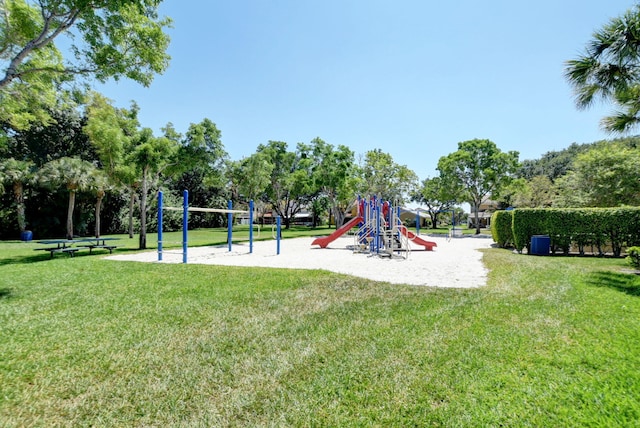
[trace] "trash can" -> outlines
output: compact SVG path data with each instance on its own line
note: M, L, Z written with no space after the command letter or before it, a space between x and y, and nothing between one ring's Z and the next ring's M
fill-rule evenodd
M535 255L549 255L550 251L550 237L547 235L533 235L531 238L530 250L530 254Z
M33 236L32 233L32 231L26 230L24 231L22 231L20 237L21 241L31 241Z

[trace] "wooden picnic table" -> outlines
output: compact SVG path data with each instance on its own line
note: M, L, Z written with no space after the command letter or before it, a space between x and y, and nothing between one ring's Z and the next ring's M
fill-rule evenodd
M108 243L108 241L112 241L119 240L119 238L106 238L100 237L98 238L59 239L43 240L37 241L38 244L49 245L46 247L36 248L33 250L38 250L49 251L52 259L55 252L56 253L67 253L72 258L77 251L85 248L89 248L89 253L92 254L92 249L108 249L110 254L117 246Z

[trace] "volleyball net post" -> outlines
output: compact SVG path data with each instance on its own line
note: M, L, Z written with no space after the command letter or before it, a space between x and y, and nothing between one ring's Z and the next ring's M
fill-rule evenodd
M157 225L157 235L158 261L162 261L163 257L162 253L163 249L162 223L163 221L163 195L162 191L158 191L158 202Z
M162 191L158 191L158 212L157 216L158 222L158 261L163 261L163 210L183 211L182 232L182 259L183 263L187 263L188 251L188 223L189 211L216 213L227 213L227 231L228 251L232 252L232 241L233 215L237 213L244 214L249 213L249 253L253 253L253 235L254 203L252 199L249 204L249 211L239 210L233 210L233 204L231 200L228 200L227 209L189 207L188 198L188 190L183 190L183 204L182 208L174 207L163 207L163 196Z
M183 193L183 240L182 244L183 250L183 263L187 264L188 234L188 213L189 209L188 202L188 190L184 190Z
M253 232L254 210L254 201L250 199L249 204L249 253L252 254L253 252Z

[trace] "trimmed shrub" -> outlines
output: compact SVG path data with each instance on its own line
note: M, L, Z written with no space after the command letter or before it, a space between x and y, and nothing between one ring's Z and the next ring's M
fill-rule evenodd
M503 248L513 246L514 241L513 234L513 214L512 216L513 211L505 211L501 210L493 213L491 220L491 229L492 237L499 247Z
M515 249L521 252L526 246L528 251L530 248L530 240L531 236L536 235L548 234L547 229L544 224L544 220L546 216L544 209L517 209L513 211L513 231L512 229Z
M627 248L627 255L626 259L629 264L636 269L640 269L640 247L636 246L631 247Z

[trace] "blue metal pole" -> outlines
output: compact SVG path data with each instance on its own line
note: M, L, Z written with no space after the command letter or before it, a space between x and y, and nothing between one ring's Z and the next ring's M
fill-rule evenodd
M184 189L183 194L183 263L187 264L187 259L188 237L188 191Z
M163 195L162 191L159 191L158 194L158 234L158 261L162 261L163 257L162 253L163 249L162 244L163 235L162 237L163 227Z
M381 208L378 202L376 200L376 205L374 209L374 210L376 217L376 239L375 237L376 245L376 253L379 253L380 247L380 226Z
M232 232L233 214L229 211L227 215L228 225L228 251L231 252L232 250ZM228 210L231 211L232 209L232 202L230 199L228 202Z
M249 223L250 229L249 231L250 255L253 251L253 225L254 201L250 199L249 206Z
M370 198L368 202L368 207L369 219L368 219L370 226L370 233L372 234L369 247L371 252L375 252L375 239L377 239L375 236L375 221L376 223L375 214L375 208L374 204L373 199Z
M421 223L420 214L419 216L420 209L418 208L416 212L416 235L420 236L420 221Z
M394 220L395 224L392 226L396 228L397 232L396 231L398 242L402 242L400 238L401 234L399 227L396 227L401 225L401 220L400 216L401 212L401 211L399 206L396 207L396 219ZM398 249L397 253L400 254L401 244Z
M277 255L281 254L280 253L280 245L281 225L281 217L279 216L278 215L276 220L277 222L277 237L276 235L277 243Z

